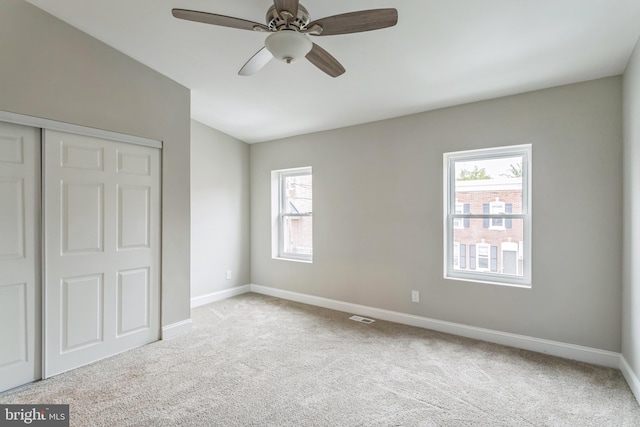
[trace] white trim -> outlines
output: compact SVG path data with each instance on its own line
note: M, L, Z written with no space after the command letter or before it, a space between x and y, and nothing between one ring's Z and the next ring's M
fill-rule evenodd
M274 260L288 261L301 263L312 264L313 264L313 261L311 260L300 259L292 258L287 258L276 256L272 257L273 261Z
M195 308L201 306L217 301L229 298L246 293L251 292L251 285L242 285L244 286L235 287L199 296L191 298L191 308Z
M498 344L527 350L612 368L619 368L621 358L619 353L587 347L487 329L397 312L319 297L268 287L252 284L251 291L257 293L335 310L402 324L419 327Z
M638 403L640 404L640 381L638 377L627 362L624 355L620 355L620 364L619 368L621 371L628 384Z
M0 121L10 122L16 124L29 126L39 128L65 132L117 141L127 143L162 149L162 142L156 140L99 129L93 128L26 115L2 111L0 111Z
M166 340L175 338L181 335L188 333L192 330L192 321L190 318L185 320L181 321L162 327L162 340Z

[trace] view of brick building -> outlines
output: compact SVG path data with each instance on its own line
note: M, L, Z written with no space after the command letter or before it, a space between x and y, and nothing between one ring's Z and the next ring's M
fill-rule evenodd
M455 218L453 225L453 268L459 270L481 271L523 276L523 219L493 218L489 219L463 218ZM455 206L455 214L516 214L522 212L522 178L501 178L497 179L461 180L456 181Z
M309 172L308 174L285 176L282 190L285 198L283 209L288 215L284 218L283 225L283 232L284 252L290 254L312 256L312 176Z

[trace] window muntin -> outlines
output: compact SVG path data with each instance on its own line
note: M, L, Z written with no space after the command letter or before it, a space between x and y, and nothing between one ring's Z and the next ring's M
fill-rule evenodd
M278 204L276 225L277 229L277 250L273 252L275 257L305 261L312 261L313 252L312 213L312 168L302 168L274 171L271 176L277 180L277 200Z
M529 287L531 283L531 216L530 172L531 168L531 145L515 146L444 154L444 186L445 278Z

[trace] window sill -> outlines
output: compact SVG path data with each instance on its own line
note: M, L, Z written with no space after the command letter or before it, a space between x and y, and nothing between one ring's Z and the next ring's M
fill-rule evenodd
M492 281L488 279L475 278L467 277L453 276L449 276L445 275L443 279L468 282L485 284L502 286L520 288L531 289L531 284L527 282L519 283Z
M309 260L293 258L281 257L275 256L271 259L285 261L289 261L308 264L313 264L313 260Z

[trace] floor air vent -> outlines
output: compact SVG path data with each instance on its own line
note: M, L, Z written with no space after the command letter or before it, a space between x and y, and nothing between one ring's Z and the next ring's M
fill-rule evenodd
M368 318L363 317L355 315L353 315L348 319L363 323L368 324L370 324L374 322L375 320Z

